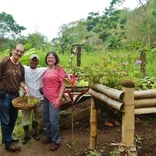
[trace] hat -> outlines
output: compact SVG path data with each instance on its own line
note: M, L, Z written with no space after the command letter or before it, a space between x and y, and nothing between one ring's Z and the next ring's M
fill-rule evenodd
M38 55L34 54L30 56L30 59L36 58L39 62L40 58Z

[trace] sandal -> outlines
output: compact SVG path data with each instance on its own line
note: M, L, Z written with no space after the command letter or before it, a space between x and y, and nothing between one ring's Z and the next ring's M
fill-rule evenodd
M39 141L40 139L39 135L36 133L32 135L35 140Z
M52 146L50 148L51 151L56 151L59 147L59 145L54 143L52 143Z
M4 148L8 151L12 152L16 152L21 150L20 146L19 146L12 144L7 146Z

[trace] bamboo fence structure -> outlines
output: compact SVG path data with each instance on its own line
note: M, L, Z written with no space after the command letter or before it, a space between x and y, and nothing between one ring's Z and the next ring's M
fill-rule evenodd
M97 110L96 106L95 101L94 99L98 99L104 103L102 104L105 104L113 108L122 112L122 142L118 144L119 146L118 153L119 156L123 154L123 151L126 152L127 156L137 156L137 153L134 139L135 129L135 114L143 114L156 113L156 90L154 90L134 91L134 85L133 81L129 80L127 80L122 83L122 91L111 88L108 87L100 84L90 84L90 88L88 92L92 97L91 103L90 122L90 143L89 147L90 149L94 149L96 148L97 136Z

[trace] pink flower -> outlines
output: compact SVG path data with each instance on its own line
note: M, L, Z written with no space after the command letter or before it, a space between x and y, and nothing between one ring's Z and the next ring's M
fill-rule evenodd
M143 62L140 60L136 60L136 64L141 64Z

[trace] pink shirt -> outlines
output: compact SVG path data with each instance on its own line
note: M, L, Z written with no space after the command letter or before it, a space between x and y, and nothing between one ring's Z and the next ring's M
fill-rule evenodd
M64 70L60 68L56 68L56 69L53 70L55 71L50 71L47 69L44 74L43 79L43 86L44 96L52 103L54 103L57 99L59 95L61 87L61 83L63 82L65 78L64 74Z

